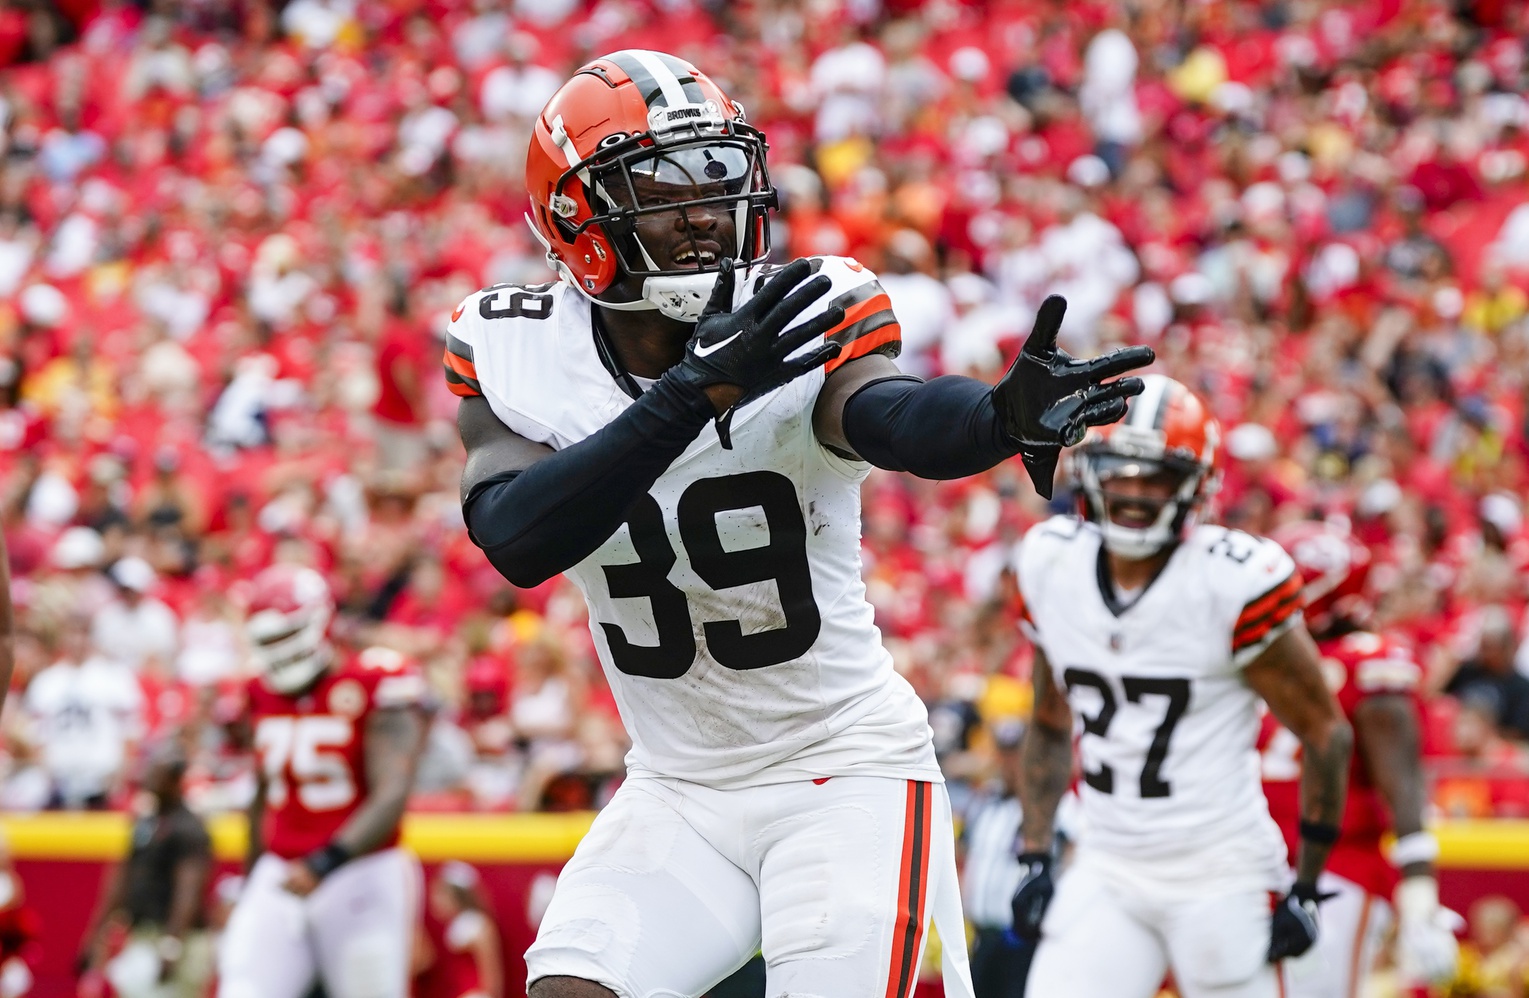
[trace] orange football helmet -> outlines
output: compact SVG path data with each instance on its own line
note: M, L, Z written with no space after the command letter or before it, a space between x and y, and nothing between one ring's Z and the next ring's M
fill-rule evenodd
M1124 558L1147 558L1182 539L1193 526L1200 510L1219 485L1217 466L1220 440L1220 427L1201 399L1181 383L1158 373L1143 376L1143 393L1129 400L1126 416L1118 423L1093 429L1080 447L1079 473L1082 485L1084 516L1099 524L1107 550ZM1110 483L1128 477L1149 477L1165 472L1175 474L1179 481L1171 498L1163 502L1154 520L1145 527L1129 527L1110 520Z
M766 260L770 247L767 212L777 201L766 170L764 135L746 122L743 109L689 63L665 53L625 49L586 64L553 95L535 123L527 155L526 178L532 210L528 220L560 278L594 300L626 274L643 276L642 293L634 300L597 299L605 307L632 310L657 308L673 318L695 321L706 304L724 253L730 252L741 267ZM669 262L682 265L663 269L637 233L637 221L656 212L677 212L683 214L690 245ZM696 239L689 214L699 209L733 213L734 246L707 247Z

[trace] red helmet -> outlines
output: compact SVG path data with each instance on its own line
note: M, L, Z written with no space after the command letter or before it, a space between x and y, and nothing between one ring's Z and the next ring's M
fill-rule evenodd
M477 703L469 703L469 714L491 716L502 713L507 709L509 689L508 675L504 663L491 655L482 655L473 660L467 670L464 678L466 691L470 698L481 698ZM475 710L480 704L483 710Z
M1199 397L1182 384L1161 374L1144 375L1144 391L1129 401L1127 414L1120 422L1091 430L1081 447L1079 466L1086 516L1100 525L1106 549L1124 558L1147 558L1180 539L1193 525L1197 512L1218 487L1219 424ZM1123 478L1153 476L1165 471L1178 473L1180 483L1172 497L1163 504L1154 521L1143 527L1129 527L1113 522L1108 515L1109 483Z
M289 564L277 564L262 571L250 584L246 610L246 631L253 654L272 688L284 693L298 692L308 686L327 668L330 658L327 629L334 612L334 603L330 588L323 576L311 568Z
M1369 606L1364 594L1372 559L1369 550L1346 527L1326 521L1307 520L1289 523L1275 530L1272 536L1293 558L1304 581L1303 595L1308 626L1314 635L1322 636L1341 620L1360 622L1368 615Z
M735 230L733 256L743 266L766 260L770 246L766 211L777 203L764 162L767 145L762 133L746 123L743 109L689 63L668 54L644 50L622 50L585 65L554 94L536 121L528 150L525 182L531 199L531 227L546 249L548 262L561 278L587 297L602 295L624 274L646 277L639 298L628 301L599 300L603 306L633 310L658 308L671 317L693 321L704 307L727 246L710 248L696 240L690 211L732 211ZM687 266L663 270L636 231L639 220L656 212L683 212L690 243Z

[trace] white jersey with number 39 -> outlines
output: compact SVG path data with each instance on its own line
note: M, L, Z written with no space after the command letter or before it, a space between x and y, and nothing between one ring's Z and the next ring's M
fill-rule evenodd
M1199 525L1171 556L1165 568L1133 602L1122 608L1102 568L1102 541L1097 527L1074 517L1056 517L1034 527L1021 542L1017 568L1024 629L1049 660L1053 681L1068 699L1078 726L1082 767L1083 845L1124 863L1200 877L1248 877L1275 887L1283 865L1283 842L1263 800L1256 743L1259 728L1259 699L1242 677L1240 669L1300 619L1300 578L1290 557L1273 542L1219 526Z
M811 414L826 371L820 368L735 412L728 450L709 425L631 509L624 524L591 555L567 573L587 598L594 641L634 747L627 760L631 774L676 777L717 786L739 786L852 774L939 781L925 710L882 646L861 576L859 488L869 466L835 457L815 438ZM483 395L501 421L521 436L563 450L603 428L633 402L600 354L588 301L564 285L489 288L464 300L448 329L446 379L459 396ZM836 303L847 310L843 322L827 335L844 348L827 369L875 351L896 353L899 330L880 284L855 261L832 257L814 259L814 270L832 278L833 286L799 322ZM738 276L736 303L757 293L769 271L757 268Z

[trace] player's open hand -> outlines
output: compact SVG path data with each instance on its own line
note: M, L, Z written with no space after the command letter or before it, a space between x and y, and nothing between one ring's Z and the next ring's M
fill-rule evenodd
M1006 433L1017 447L1037 491L1047 499L1052 493L1054 474L1061 449L1079 443L1089 427L1117 422L1126 413L1127 399L1144 390L1140 378L1126 377L1106 383L1107 379L1150 364L1156 356L1150 347L1128 347L1088 360L1076 359L1057 347L1057 338L1066 308L1065 298L1053 294L1041 305L1033 329L1017 359L995 387L992 399Z
M696 387L729 386L735 391L710 393L719 411L718 431L727 446L727 417L737 407L827 363L841 351L838 344L825 343L790 361L791 355L842 322L845 313L841 307L827 308L785 333L785 328L828 291L833 283L827 276L813 277L807 260L796 260L769 279L757 293L733 311L736 271L732 260L724 258L714 289L680 363L670 373Z

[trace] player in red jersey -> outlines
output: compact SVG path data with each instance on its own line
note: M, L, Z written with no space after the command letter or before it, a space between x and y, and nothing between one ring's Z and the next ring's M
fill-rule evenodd
M1433 865L1438 843L1421 825L1426 787L1421 769L1418 689L1422 672L1405 644L1362 629L1368 613L1363 594L1371 558L1367 549L1343 527L1308 520L1287 525L1272 536L1292 555L1305 581L1306 621L1323 657L1323 670L1357 736L1343 821L1318 887L1334 896L1322 905L1322 935L1306 957L1286 963L1290 998L1348 998L1358 993L1394 916L1398 921L1397 954L1402 975L1419 984L1445 981L1454 971L1458 947L1452 930L1459 917L1440 906ZM1260 739L1264 789L1270 810L1294 855L1299 823L1300 742L1271 717L1265 717ZM1393 831L1397 839L1388 858L1382 840Z
M423 741L423 679L400 654L372 648L343 665L326 641L334 604L327 583L315 570L280 564L261 573L253 583L246 631L263 672L247 686L248 710L257 762L257 792L250 810L250 874L229 921L219 959L219 998L301 998L319 980L329 998L404 998L408 993L410 948L418 911L420 873L413 857L397 847L401 819Z

